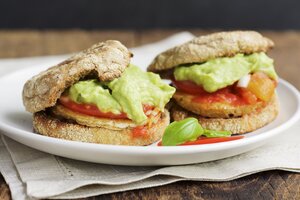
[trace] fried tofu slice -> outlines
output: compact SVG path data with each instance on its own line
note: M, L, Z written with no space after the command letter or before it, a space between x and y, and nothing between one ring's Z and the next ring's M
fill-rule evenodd
M114 120L107 118L102 118L91 116L73 111L59 104L51 108L51 112L55 115L70 120L76 121L78 124L87 126L92 127L97 127L106 128L112 130L120 130L128 128L132 128L137 126L139 126L132 121L133 120L127 119L114 119ZM158 110L154 110L149 113L146 113L150 115L149 116L146 125L152 125L149 123L155 124L160 118L161 114Z
M252 112L239 117L229 118L209 118L198 115L191 112L177 105L173 105L171 109L171 119L177 121L182 120L188 117L193 117L197 118L202 127L206 129L215 130L223 130L230 131L234 134L241 134L253 131L264 126L268 124L274 120L278 114L279 110L279 103L275 94L270 102L268 102L266 106L260 109L258 109Z
M215 118L224 118L239 117L253 112L263 108L269 103L267 102L260 101L254 104L236 105L232 105L229 103L225 102L205 103L200 103L192 100L195 96L185 93L178 91L174 94L174 96L173 97L178 105L179 105L187 110L204 117Z

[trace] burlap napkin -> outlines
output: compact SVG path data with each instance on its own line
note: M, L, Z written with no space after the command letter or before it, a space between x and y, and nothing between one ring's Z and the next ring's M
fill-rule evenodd
M235 179L240 177L259 172L273 169L300 172L300 129L300 123L297 124L274 139L264 146L250 152L229 158L216 161L199 164L181 166L159 167L135 167L117 166L89 163L64 158L44 153L23 145L6 137L2 136L0 142L0 170L6 181L9 185L13 199L52 198L77 198L122 191L143 188L158 186L182 180L207 181L223 181ZM169 47L190 39L192 35L188 33L181 33L158 43L138 48L132 49L136 55L134 62L132 62L144 67L152 60L153 56L153 52L161 51ZM66 57L64 55L59 57L50 57L0 61L0 74L3 74L4 67L9 65L16 68L15 64L25 67L33 63L38 64L54 63ZM146 52L151 56L145 57Z

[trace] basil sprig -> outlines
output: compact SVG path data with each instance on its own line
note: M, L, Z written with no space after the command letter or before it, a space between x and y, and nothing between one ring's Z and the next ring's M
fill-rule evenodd
M182 144L189 141L194 141L198 139L202 135L210 138L217 137L227 137L231 136L232 133L229 131L219 131L213 130L203 129L196 118L186 118L186 119L179 121L175 121L170 124L166 129L162 138L162 145L165 146L173 146Z
M203 134L204 130L203 129L196 118L186 118L186 119L179 121L175 121L170 124L166 129L163 136L162 141L162 145L165 146L173 146L181 144L187 141L193 141Z

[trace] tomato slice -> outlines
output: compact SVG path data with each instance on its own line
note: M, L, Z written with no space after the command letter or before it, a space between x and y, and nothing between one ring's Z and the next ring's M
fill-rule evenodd
M272 97L274 93L276 85L273 80L268 77L267 75L262 72L256 72L258 73L254 73L251 77L251 79L247 87L247 91L248 90L254 94L257 98L263 101L269 101Z
M224 102L234 105L254 104L261 100L268 101L272 98L277 82L269 78L265 73L259 72L260 73L255 73L251 75L251 80L247 88L243 88L239 87L235 84L226 87L218 90L216 92L210 93L206 92L202 87L189 80L185 81L176 81L174 77L172 79L172 83L177 89L181 91L189 94L194 95L193 101L201 103L205 103Z
M227 137L211 138L201 137L199 138L195 141L189 141L179 145L178 146L195 145L207 144L218 143L230 141L236 140L244 138L244 136L230 136L232 137ZM163 146L161 141L156 145L159 146Z
M180 90L189 94L198 95L205 94L209 93L207 92L203 89L204 88L200 86L191 81L188 80L184 81L177 81L173 78L172 77L172 82L176 88Z
M229 103L235 105L240 105L249 103L247 102L249 101L244 101L243 98L239 97L238 95L233 88L234 88L234 85L229 86L218 90L218 91L211 93L207 92L200 86L191 81L176 81L173 77L172 82L176 88L184 92L195 96L193 99L193 101L201 103L205 103L224 102ZM253 103L253 101L250 102Z
M182 146L189 145L193 145L208 144L224 142L236 140L244 138L244 136L232 136L230 137L211 138L200 138L195 141L189 141L182 144L180 145Z
M239 105L244 103L240 97L235 93L232 86L230 86L223 88L218 90L218 91L211 93L200 95L195 96L192 100L196 102L203 103L210 103L221 102L228 103L234 105Z
M235 88L237 92L244 101L249 104L255 104L258 100L256 96L246 88L238 87Z
M144 103L143 108L144 113L147 113L147 111L155 109L154 108L154 106L145 104Z
M59 100L60 103L67 108L68 108L76 112L77 112L88 115L98 117L116 119L124 119L128 118L126 114L127 113L115 114L111 112L101 112L98 108L97 106L89 104L79 104L73 101L67 96L61 96L61 97Z
M90 104L80 104L73 101L67 96L63 95L59 100L60 103L64 106L76 112L92 116L104 118L119 119L128 119L127 115L123 112L119 114L115 114L111 112L103 112L99 110L97 106ZM154 106L149 105L145 104L144 106L143 104L143 109L144 113L145 113L150 110L154 110Z
M142 137L146 137L148 136L147 127L143 126L136 126L138 127L134 127L132 130L132 136L135 138Z

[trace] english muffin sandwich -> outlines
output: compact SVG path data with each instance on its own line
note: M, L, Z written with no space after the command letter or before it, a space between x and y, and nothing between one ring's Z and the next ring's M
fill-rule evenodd
M278 113L278 104L275 91L277 84L278 77L274 69L273 60L265 53L275 45L271 40L253 31L235 31L231 32L221 32L195 38L188 42L170 49L158 55L153 61L148 68L149 71L160 73L164 77L170 78L177 90L174 96L175 105L171 111L171 117L175 120L180 120L187 117L196 117L204 128L215 130L226 130L235 133L244 133L252 131L264 126L274 120Z
M77 54L63 62L40 73L26 82L23 89L23 102L27 111L33 113L33 127L36 132L48 136L70 140L94 143L124 145L148 145L160 139L163 133L165 128L169 123L169 113L164 108L167 103L175 92L175 88L168 85L163 82L158 75L149 72L145 72L130 63L130 59L132 55L127 48L117 41L110 40L105 42L93 45L92 47Z

